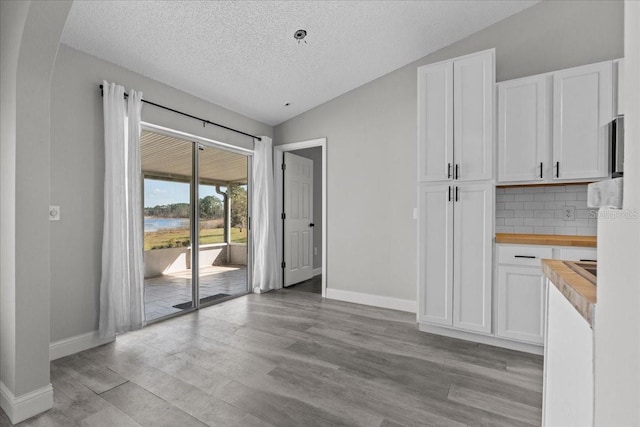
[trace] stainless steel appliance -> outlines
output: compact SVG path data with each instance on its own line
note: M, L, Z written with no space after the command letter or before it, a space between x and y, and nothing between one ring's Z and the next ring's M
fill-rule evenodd
M611 170L611 176L614 178L623 176L624 168L624 116L620 115L615 118L611 123L610 128L610 140Z

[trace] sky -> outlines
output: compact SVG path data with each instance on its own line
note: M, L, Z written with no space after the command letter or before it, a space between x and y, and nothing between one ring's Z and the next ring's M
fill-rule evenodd
M189 203L190 196L189 193L189 184L185 183L148 179L144 179L144 207L153 207L159 205L165 205L177 203ZM201 185L199 191L199 198L203 198L210 195L222 200L222 196L216 193L215 187Z

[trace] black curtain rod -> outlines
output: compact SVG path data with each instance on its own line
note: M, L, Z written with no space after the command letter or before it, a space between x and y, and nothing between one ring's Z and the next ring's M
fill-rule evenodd
M170 108L147 100L143 99L142 98L142 102L156 107L197 120L201 122L212 125L240 134L254 138L260 141L262 140L260 137L247 133L204 119ZM101 95L103 96L103 86L104 85L100 84ZM129 96L125 91L124 95L125 99Z

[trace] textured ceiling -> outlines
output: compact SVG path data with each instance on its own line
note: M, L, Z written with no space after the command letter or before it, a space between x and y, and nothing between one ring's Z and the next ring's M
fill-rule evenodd
M270 125L275 125L433 52L532 5L538 1L262 1L86 1L76 0L73 4L62 38L63 43ZM292 36L297 29L308 30L307 43L298 43ZM144 94L153 101L153 94Z

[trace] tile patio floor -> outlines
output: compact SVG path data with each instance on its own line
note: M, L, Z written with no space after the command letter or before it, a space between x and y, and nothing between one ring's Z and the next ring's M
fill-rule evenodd
M182 311L182 309L175 308L174 305L191 301L191 270L185 270L153 278L145 279L145 294L144 298L146 319L148 321ZM200 268L200 298L219 294L238 295L247 293L247 266L229 265L227 266L209 266Z

